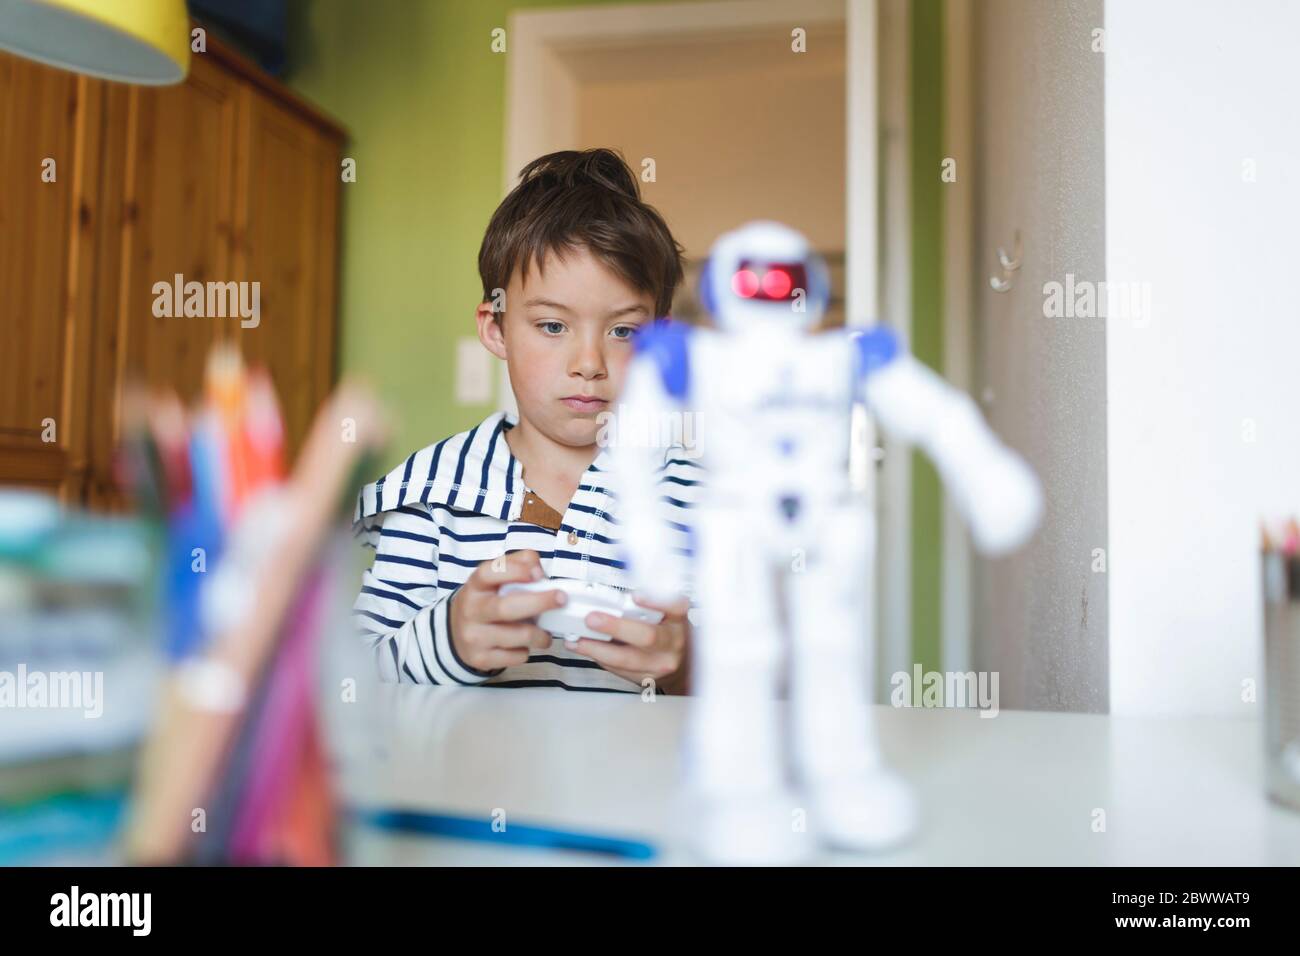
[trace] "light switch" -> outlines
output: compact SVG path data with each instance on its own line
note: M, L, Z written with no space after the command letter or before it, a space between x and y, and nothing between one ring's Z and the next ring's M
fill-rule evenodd
M457 342L455 378L455 401L459 404L485 404L492 401L493 357L475 337L461 337Z

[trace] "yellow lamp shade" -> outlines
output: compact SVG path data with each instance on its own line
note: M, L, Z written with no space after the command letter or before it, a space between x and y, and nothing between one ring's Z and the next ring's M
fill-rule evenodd
M46 64L111 80L148 85L162 85L180 82L188 73L190 58L190 32L185 0L0 0L0 48Z

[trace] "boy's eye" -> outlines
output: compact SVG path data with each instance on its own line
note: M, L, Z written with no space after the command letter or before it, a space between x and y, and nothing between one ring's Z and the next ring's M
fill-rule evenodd
M558 334L564 331L564 324L558 321L552 320L539 323L538 327L548 334Z
M637 326L630 326L625 325L614 327L611 331L615 338L625 340L630 339L636 331Z

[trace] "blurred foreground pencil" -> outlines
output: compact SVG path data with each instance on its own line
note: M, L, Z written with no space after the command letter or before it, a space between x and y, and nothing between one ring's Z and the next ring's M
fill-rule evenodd
M169 681L155 731L142 756L137 792L126 837L127 858L141 864L182 862L198 818L238 730L245 705L285 628L287 613L319 557L328 533L352 499L351 481L363 454L382 445L385 438L380 411L369 389L345 383L318 413L279 502L288 512L279 523L284 532L268 545L274 553L274 571L253 577L254 591L238 623L219 632L201 655L183 663Z

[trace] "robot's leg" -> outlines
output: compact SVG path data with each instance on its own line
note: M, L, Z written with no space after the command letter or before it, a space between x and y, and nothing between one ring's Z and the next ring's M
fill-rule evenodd
M791 616L793 629L793 728L797 767L810 796L810 827L831 843L849 849L879 849L903 842L916 830L919 810L911 789L902 778L883 764L871 703L875 652L868 639L868 625L873 606L875 531L873 515L860 503L838 507L828 513L817 541L808 543L806 568L790 575Z
M791 781L785 751L781 707L775 694L785 652L776 610L772 569L752 521L733 510L702 505L695 510L697 576L701 583L699 618L693 634L692 693L685 754L693 841L700 853L713 862L732 864L793 862L816 849L803 824L806 814Z

